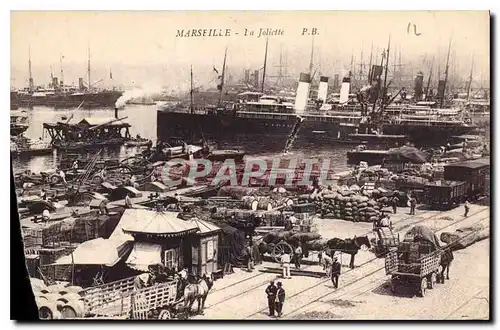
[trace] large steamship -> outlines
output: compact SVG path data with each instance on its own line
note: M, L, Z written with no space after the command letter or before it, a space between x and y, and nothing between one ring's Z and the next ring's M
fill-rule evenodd
M157 134L159 139L166 139L170 136L192 136L193 132L202 134L206 138L217 140L228 140L242 138L251 139L251 136L258 135L268 136L276 142L287 139L299 117L304 118L296 140L334 142L349 142L353 133L368 133L375 127L388 135L405 135L415 142L424 143L445 141L452 136L470 133L475 127L460 119L445 118L426 105L413 107L413 112L428 112L424 115L406 115L402 114L386 116L381 122L375 124L355 108L341 111L341 107L336 107L328 104L318 107L316 102L311 102L308 97L311 80L310 75L302 73L300 78L294 103L282 101L279 97L275 97L263 95L258 101L245 101L241 103L233 103L231 107L206 107L202 109L193 109L178 107L159 109L157 113ZM318 93L318 99L322 101L326 99L328 77L321 77ZM341 93L341 102L345 102L349 87L349 79L345 78L342 84Z
M328 93L328 77L321 76L315 100L310 98L312 78L310 73L301 73L294 102L290 102L279 97L264 95L264 89L257 99L234 102L220 103L223 94L225 57L220 88L219 106L205 106L201 109L194 108L191 100L191 107L177 106L159 109L157 113L157 137L163 140L172 136L191 137L197 133L203 138L209 138L217 141L224 140L234 140L240 138L251 139L255 136L262 135L275 142L286 141L292 132L297 133L296 140L307 140L315 142L357 142L351 138L358 133L370 133L375 132L393 136L405 136L417 144L440 144L447 141L451 136L467 134L476 128L460 114L453 116L444 116L442 111L428 104L416 104L410 107L406 104L398 105L400 111L396 113L387 111L387 106L395 99L389 100L386 86L388 55L386 61L384 82L382 87L383 65L372 65L369 80L372 84L361 90L358 95L359 104L350 107L350 76L344 77L340 89L340 96L338 104L332 104L331 99L327 99ZM415 80L415 91L414 100L428 99L423 96L423 74L419 74ZM437 96L444 100L446 80L439 82ZM262 86L264 86L265 70L265 60ZM404 109L412 111L403 115ZM300 129L296 126L300 121Z
M87 86L80 77L78 86L69 86L64 84L63 79L63 71L61 67L61 79L52 75L49 87L35 86L31 69L31 53L29 56L29 85L21 90L11 91L11 109L16 109L20 107L45 106L60 108L67 108L81 106L87 108L110 107L114 107L116 102L123 94L123 92L115 89L103 89L95 87L91 80L90 49L89 50L89 55L87 72L88 78ZM110 79L112 75L110 71Z

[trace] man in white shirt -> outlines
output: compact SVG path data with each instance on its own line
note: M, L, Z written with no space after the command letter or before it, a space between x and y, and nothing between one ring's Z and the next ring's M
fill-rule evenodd
M286 278L291 278L290 269L290 264L291 258L289 254L283 252L281 256L281 261L283 272L283 278L288 279Z
M65 174L63 170L58 168L58 174L63 182L64 182L65 185L67 185L66 179L65 178Z

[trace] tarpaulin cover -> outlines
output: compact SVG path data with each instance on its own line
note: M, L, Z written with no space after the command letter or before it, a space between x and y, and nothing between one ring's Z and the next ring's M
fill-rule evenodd
M161 263L161 247L159 244L155 244L142 242L135 242L133 249L126 262L127 266L133 269L146 272L149 265L153 265Z
M73 264L78 265L104 265L110 267L114 265L129 251L131 246L128 241L98 238L84 242L75 249L71 255L64 256L58 259L54 264L61 265L69 265Z
M440 248L440 245L438 237L435 234L429 227L418 225L416 225L407 232L404 239L406 241L410 240L413 241L425 240L433 245L435 249Z
M389 150L389 155L394 158L401 160L408 161L414 163L422 164L427 162L427 154L422 151L416 148L407 146L397 148L393 148Z
M223 232L224 241L229 250L229 262L234 265L238 265L243 264L246 260L247 255L245 233L233 227L226 225L221 224L221 228Z

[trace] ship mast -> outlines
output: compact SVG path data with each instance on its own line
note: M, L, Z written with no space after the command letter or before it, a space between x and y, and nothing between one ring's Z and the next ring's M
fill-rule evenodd
M430 73L429 75L427 84L425 92L426 97L426 101L429 98L428 93L429 95L429 90L432 77L433 68L434 60L434 56L431 64Z
M372 67L373 51L373 43L372 41L370 55L369 66L368 79L367 79L369 84L371 84Z
M87 69L88 85L88 89L90 92L91 86L91 72L90 55L90 44L88 44L88 64Z
M312 80L313 69L313 65L314 51L314 37L313 35L312 42L311 54L309 68L309 73L311 77Z
M193 71L192 66L191 64L190 77L190 111L192 115L194 113L193 96L194 91L193 82Z
M222 102L223 91L225 80L226 59L227 57L227 46L225 49L225 53L224 58L222 72L220 89L219 106L221 106Z
M385 107L385 99L387 92L386 90L387 86L387 79L389 62L390 52L390 45L391 37L389 36L388 46L387 53L386 63L384 77L383 96L382 100L383 108Z
M264 88L266 72L267 60L268 44L268 40L266 37L266 41L265 54L264 63L262 79L261 89L261 93L264 94Z
M34 89L34 87L32 75L32 67L31 58L31 54L30 45L29 48L29 81L29 89L31 93Z
M441 107L442 109L444 100L446 93L446 86L448 78L449 62L451 46L451 39L450 37L449 44L447 58L447 60L445 70L445 78L443 86L443 96L441 99L440 107Z
M470 73L469 80L467 88L467 100L469 99L469 95L470 95L472 81L473 75L474 59L474 55L473 53L472 59L472 63Z
M59 81L60 86L62 86L64 82L63 63L62 65L63 54L60 54L60 83Z

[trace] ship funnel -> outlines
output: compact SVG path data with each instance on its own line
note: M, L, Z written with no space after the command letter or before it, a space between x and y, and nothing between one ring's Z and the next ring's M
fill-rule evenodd
M259 72L260 71L256 70L254 72L254 87L257 88L259 87Z
M416 76L414 83L414 98L416 101L420 101L422 99L423 89L423 74L422 72L418 72L418 73Z
M115 106L115 110L114 108L115 112L115 118L118 119L118 107Z
M340 90L339 89L340 87L339 82L340 78L339 80L339 74L334 74L334 78L333 87L334 91Z
M79 85L79 89L82 90L85 88L83 81L83 78L80 77L78 81Z
M349 99L350 87L350 78L348 77L344 77L342 83L340 93L340 98L339 102L342 104L347 103L348 99Z
M310 74L302 73L300 75L299 82L296 93L295 104L295 109L296 113L303 113L306 107L308 101L309 95L309 90L311 82L311 79Z
M320 79L318 91L318 100L324 101L323 102L323 103L326 102L328 91L328 82L329 78L327 77L321 76Z
M53 88L57 88L59 86L58 79L57 77L53 77L52 82L52 86Z
M445 96L445 81L443 80L439 80L438 83L437 98L441 100L443 100Z

